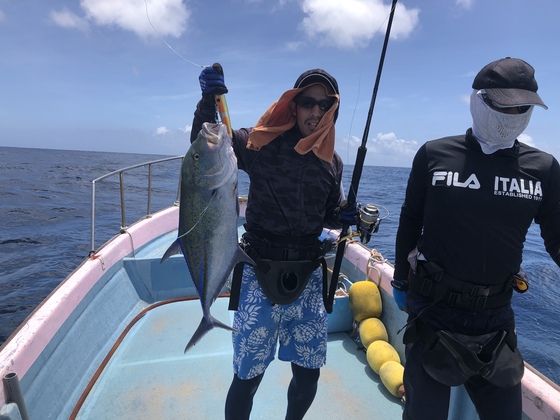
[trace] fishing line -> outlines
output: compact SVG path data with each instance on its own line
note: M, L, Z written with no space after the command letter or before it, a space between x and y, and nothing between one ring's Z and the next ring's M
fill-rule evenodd
M211 197L207 205L200 214L199 218L193 226L187 231L178 237L178 239L179 239L187 235L195 229L202 219L204 215L207 211L209 207L212 202L215 195L215 191Z
M157 30L151 21L150 17L149 17L147 0L144 0L146 14L148 21L153 29L156 33L161 39L174 53L187 62L194 65L198 67L204 68L205 66L201 65L189 60L183 56L174 49L172 47Z
M358 79L358 94L356 100L355 106L353 111L350 124L347 144L347 148L346 161L350 163L349 157L349 153L350 139L353 137L351 133L356 112L359 100L361 89L361 80L362 80L364 65L360 66L360 71ZM393 7L384 20L382 22L378 28L375 33L380 32L381 29L385 24L388 20L392 12ZM363 55L363 63L366 59L366 55ZM396 4L393 6L396 7Z
M225 97L225 95L215 95L216 105L216 110L220 120L220 122L226 126L230 137L232 136L232 131L227 104ZM147 0L144 0L147 19L151 26L154 31L167 46L178 56L187 62L201 68L211 67L209 66L204 66L189 60L175 50L165 39L154 26L149 16ZM223 76L223 71L221 72L222 76Z

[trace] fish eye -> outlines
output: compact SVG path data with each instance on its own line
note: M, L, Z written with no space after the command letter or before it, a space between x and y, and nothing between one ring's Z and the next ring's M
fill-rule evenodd
M200 157L198 153L194 154L194 160L199 160Z

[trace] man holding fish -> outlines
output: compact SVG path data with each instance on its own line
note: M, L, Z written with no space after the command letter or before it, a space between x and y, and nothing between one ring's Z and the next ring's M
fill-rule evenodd
M235 313L233 329L234 377L226 399L225 419L248 419L253 405L253 399L268 365L275 357L277 346L279 359L290 362L293 376L289 386L286 419L302 419L315 398L320 369L326 362L327 332L327 315L323 302L323 270L320 261L325 252L319 238L323 227L340 228L343 221L350 225L356 224L356 208L341 208L342 196L341 181L343 165L341 159L334 150L335 127L339 104L339 91L337 81L321 68L304 72L297 80L293 88L285 92L261 117L255 127L233 130L232 143L238 167L249 175L250 182L245 231L240 245L256 264L248 263L235 270L232 291ZM203 95L194 114L191 137L194 143L204 122L216 122L215 96L227 93L221 66L215 65L202 70L199 79Z

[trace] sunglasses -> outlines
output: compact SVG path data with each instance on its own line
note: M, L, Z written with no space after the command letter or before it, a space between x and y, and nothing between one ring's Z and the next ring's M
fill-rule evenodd
M511 114L521 114L526 113L530 109L531 105L520 106L506 107L502 105L496 103L489 98L486 94L482 94L482 98L485 103L490 107L495 110L502 113ZM518 112L511 112L515 110Z
M317 100L311 97L305 96L299 96L295 97L293 101L298 105L306 109L312 109L317 105L321 111L326 112L331 108L334 103L334 99L325 99Z

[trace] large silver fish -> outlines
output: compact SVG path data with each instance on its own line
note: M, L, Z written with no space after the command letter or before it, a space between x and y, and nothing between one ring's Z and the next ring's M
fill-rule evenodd
M197 329L185 348L185 352L193 346L209 331L216 326L234 331L231 327L215 319L210 312L210 308L226 282L234 266L241 261L255 264L241 249L238 244L237 220L239 209L237 194L237 162L225 125L219 124L204 123L196 140L192 143L183 160L181 171L181 192L178 237L162 257L161 262L165 261L169 256L182 252L199 295L203 312L203 317Z

